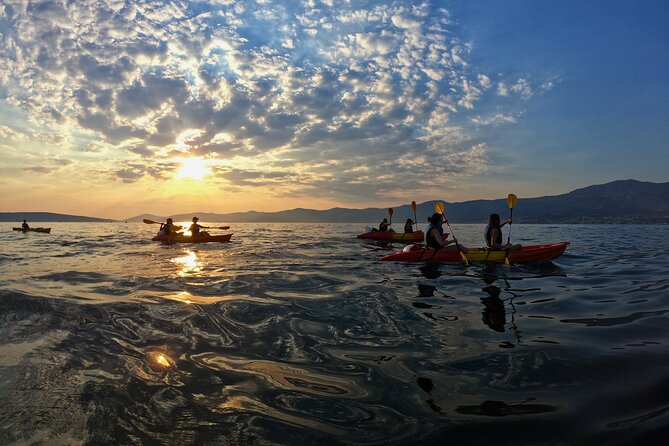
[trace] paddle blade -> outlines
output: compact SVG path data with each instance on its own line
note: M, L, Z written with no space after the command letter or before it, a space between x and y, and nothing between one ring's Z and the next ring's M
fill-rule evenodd
M416 213L416 210L417 206L415 201L412 201L411 204L412 209L414 214Z
M514 194L509 194L507 200L508 205L509 209L513 209L515 207L517 200L517 196Z
M159 224L161 223L148 219L142 219L143 223L148 224Z
M435 203L435 211L440 214L443 214L445 209L444 204L443 202L439 202Z
M392 216L394 212L395 211L391 208L388 208L388 209L389 216L393 217Z

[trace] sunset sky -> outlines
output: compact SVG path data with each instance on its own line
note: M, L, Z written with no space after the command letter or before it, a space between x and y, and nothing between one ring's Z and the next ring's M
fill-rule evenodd
M40 1L1 0L0 17L0 211L47 211L121 219L144 213L270 211L294 208L381 207L434 199L452 202L517 194L519 198L564 193L576 188L621 179L669 182L669 2L660 0L539 1L533 0L422 1L290 0L131 1L113 0Z

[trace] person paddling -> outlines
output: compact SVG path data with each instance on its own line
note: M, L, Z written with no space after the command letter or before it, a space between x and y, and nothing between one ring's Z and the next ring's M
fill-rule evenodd
M493 213L489 215L488 222L484 230L484 236L487 248L495 250L510 249L518 249L522 246L518 244L514 245L509 243L505 244L503 242L503 234L501 228L507 224L512 224L511 218L501 222L499 214Z
M378 231L385 232L390 230L389 225L388 219L386 218L385 217L379 225L379 227Z
M181 235L177 231L181 229L181 226L173 224L173 220L172 218L168 218L165 223L161 223L159 233L160 236L160 231L162 231L162 235L168 236L175 235Z
M405 224L404 228L404 232L407 233L413 233L413 220L410 218L408 218Z
M208 229L210 227L203 226L198 224L197 222L200 218L194 216L192 220L193 222L189 228L192 237L205 236L209 236L209 233L205 231L200 231L201 228L206 228Z
M26 220L24 218L22 225L22 230L24 231L28 231L30 229L28 224Z
M443 223L446 221L440 213L434 213L431 217L427 217L430 224L425 228L425 243L427 247L434 249L441 249L466 252L469 251L461 245L460 245L458 250L457 240L446 240L447 236L444 237Z

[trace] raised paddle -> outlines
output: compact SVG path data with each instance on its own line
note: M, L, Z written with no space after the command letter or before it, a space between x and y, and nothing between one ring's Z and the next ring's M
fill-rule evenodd
M507 199L507 203L510 210L510 215L509 220L513 220L512 219L513 210L517 202L517 196L514 194L509 194ZM509 224L509 231L507 239L507 244L511 243L510 242L511 230L511 221Z
M435 211L440 214L441 214L445 221L454 240L459 253L463 261L466 265L470 265L469 264L468 260L465 254L462 250L449 224L447 219L444 214L444 203L438 201L435 205Z
M416 216L416 210L417 206L415 201L413 201L412 200L411 205L413 211L414 219L414 223L417 227L418 224Z
M149 219L142 219L143 223L148 224L162 224L164 223L154 221ZM212 228L226 230L230 228L230 226L222 226L218 227L210 227ZM205 228L211 228L209 227L201 226ZM180 225L175 225L178 226Z
M507 240L507 245L511 244L510 243L511 229L512 222L511 224L513 209L517 202L517 196L514 194L509 194L507 198L507 203L510 210L509 225L509 230ZM508 265L510 264L508 254L509 250L507 246L505 257L505 264Z
M390 219L389 220L389 228L392 224L392 216L394 212L395 211L391 208L389 208L388 211Z

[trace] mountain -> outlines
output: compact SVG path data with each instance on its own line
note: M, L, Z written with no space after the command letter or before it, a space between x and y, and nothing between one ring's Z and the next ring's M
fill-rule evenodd
M669 224L669 183L655 183L632 180L621 180L605 184L586 187L562 195L527 198L520 197L514 209L514 223L550 223L561 224L584 223L636 223L643 224L656 223ZM326 210L298 209L275 212L258 212L254 211L223 214L197 212L172 215L175 221L190 221L196 214L202 221L239 222L303 222L324 223L357 222L377 225L380 220L388 215L388 208L372 208L358 209L336 208ZM495 212L506 218L509 213L506 198L492 200L478 200L455 203L445 203L445 212L451 223L485 223L489 214ZM397 227L413 216L411 205L394 206L393 220ZM417 205L418 222L422 224L434 211L434 200ZM157 221L165 221L166 217L145 214L126 221L140 221L145 218Z
M114 220L82 216L44 212L0 212L0 222L22 222L25 218L29 223L34 222L109 222Z

